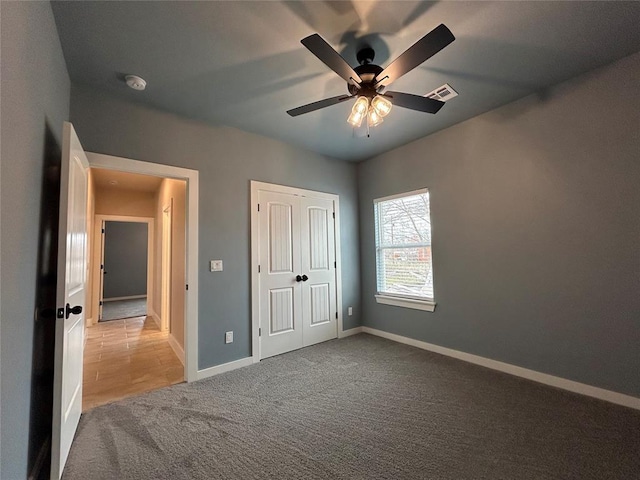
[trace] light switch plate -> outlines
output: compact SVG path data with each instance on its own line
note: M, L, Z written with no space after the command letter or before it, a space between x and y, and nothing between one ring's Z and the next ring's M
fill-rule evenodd
M353 308L351 307L352 306L348 307L348 316L352 316L353 312Z
M221 260L211 260L210 263L210 270L211 272L218 271L223 271L223 261Z
M226 344L233 343L233 331L230 331L225 333L225 342Z

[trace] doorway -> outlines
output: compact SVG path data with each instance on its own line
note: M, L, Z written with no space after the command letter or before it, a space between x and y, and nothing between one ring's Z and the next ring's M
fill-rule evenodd
M257 182L251 182L252 212L252 262L255 267L252 271L252 317L254 329L254 359L261 359L336 338L342 329L340 284L339 213L339 199L337 195Z
M153 273L152 269L153 257L154 218L146 217L130 217L107 215L95 215L97 229L93 232L96 238L100 238L100 251L99 266L98 302L97 309L99 322L111 321L135 317L146 316L152 307Z
M90 167L106 170L144 175L184 181L186 186L185 204L183 208L185 213L183 230L185 234L183 238L185 256L183 276L172 282L184 292L183 301L177 305L173 305L172 309L183 312L184 320L184 325L175 329L174 335L182 335L183 339L182 347L184 362L184 377L187 382L198 380L198 252L199 184L198 174L196 170L117 157L109 155L87 152L87 157ZM160 295L159 284L154 286L153 296ZM154 243L154 251L158 249L158 239Z

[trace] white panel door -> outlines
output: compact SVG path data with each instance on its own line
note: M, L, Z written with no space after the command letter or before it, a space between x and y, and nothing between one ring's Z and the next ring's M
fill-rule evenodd
M332 339L337 337L336 277L335 258L334 205L332 200L310 197L300 197L301 225L301 257L303 277L302 287L302 305L303 345L307 346Z
M260 358L265 358L332 339L337 337L337 306L334 209L334 201L330 199L303 195L311 192L303 191L299 194L260 190L258 194L259 212L258 216L259 302Z
M262 191L259 194L260 214L259 218L260 300L261 358L266 358L302 347L303 328L301 318L301 289L296 278L300 269L300 218L298 196Z
M87 270L87 235L86 226L88 170L89 164L72 125L65 122L62 154L58 259L56 336L55 347L53 422L52 437L51 478L60 479L80 417L82 408L82 379L84 328L85 285Z

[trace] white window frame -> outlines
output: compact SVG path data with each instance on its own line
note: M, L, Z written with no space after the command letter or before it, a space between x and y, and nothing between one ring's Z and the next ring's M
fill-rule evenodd
M378 291L379 260L378 262L380 251L380 233L379 226L381 222L379 218L374 218L375 238L376 262L376 293L375 298L377 303L432 312L434 311L436 305L434 292L433 298L419 298L407 295L385 293ZM428 188L424 188L416 190L374 199L374 214L376 217L380 214L376 204L391 200L428 193ZM432 266L432 277L433 275L433 264Z

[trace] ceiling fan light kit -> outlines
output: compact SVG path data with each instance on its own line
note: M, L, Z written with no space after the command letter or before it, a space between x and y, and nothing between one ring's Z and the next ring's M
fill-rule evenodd
M315 102L287 111L290 116L294 117L300 115L356 98L347 122L355 128L360 127L366 116L368 129L383 122L383 117L389 114L393 105L417 111L435 114L445 103L435 98L399 92L385 91L391 83L418 66L455 40L454 36L445 25L441 24L414 44L384 69L372 63L375 53L372 48L366 47L357 52L357 59L360 65L353 69L336 50L316 33L301 40L302 44L331 69L347 82L348 95L342 95Z
M383 118L382 117L372 105L369 110L367 118L368 123L368 127L374 127L378 125L383 122Z
M371 103L372 106L381 117L384 117L391 111L392 105L391 101L380 95L376 95L378 96L374 97Z
M362 124L363 120L365 116L364 114L359 112L354 112L353 109L347 120L347 122L353 126L355 128L359 128Z

